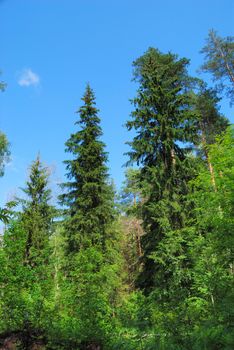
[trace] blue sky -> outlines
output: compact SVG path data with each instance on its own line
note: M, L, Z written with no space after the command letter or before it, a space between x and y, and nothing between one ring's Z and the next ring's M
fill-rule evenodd
M110 174L119 188L125 171L122 166L126 160L122 154L128 150L125 142L132 137L123 127L130 114L131 106L129 99L135 95L136 87L132 81L132 61L145 52L149 46L156 47L165 52L169 51L191 59L190 73L194 75L204 59L199 53L209 29L215 28L221 36L233 35L234 0L143 0L31 0L1 0L0 5L1 55L0 66L2 73L1 79L8 83L7 91L0 94L0 129L6 133L11 144L11 161L7 166L5 176L1 179L0 194L0 204L20 193L17 188L24 186L30 164L39 151L43 161L51 168L53 173L51 183L55 193L59 193L55 183L63 181L65 172L62 162L67 156L64 151L64 143L75 129L73 125L77 117L74 112L78 109L86 83L89 82L95 91L104 133L104 138L109 154ZM224 100L222 104L222 112L234 122L233 112L229 107L228 102Z

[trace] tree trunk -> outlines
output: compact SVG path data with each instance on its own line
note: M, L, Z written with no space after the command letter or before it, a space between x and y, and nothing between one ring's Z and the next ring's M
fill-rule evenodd
M204 128L202 124L200 124L200 128L202 133L202 147L205 155L209 170L211 177L211 182L213 186L215 192L217 192L217 188L215 179L215 175L214 171L209 155L207 148L207 144L206 139Z
M171 154L171 160L173 168L174 168L176 163L175 152L174 148L171 148L171 152L170 150Z

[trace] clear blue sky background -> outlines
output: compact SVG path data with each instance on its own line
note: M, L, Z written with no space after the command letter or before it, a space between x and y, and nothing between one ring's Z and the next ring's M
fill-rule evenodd
M39 151L43 161L53 169L51 184L56 194L56 183L63 180L65 171L62 161L67 157L64 151L64 143L74 130L75 112L79 106L86 82L90 82L96 94L104 133L104 138L109 154L110 175L120 188L124 170L122 166L126 160L122 155L128 149L124 142L131 138L123 127L131 112L130 98L134 96L136 87L131 81L132 73L131 62L145 52L149 46L157 47L164 52L170 51L191 59L190 72L194 74L204 59L199 53L209 29L215 28L221 36L233 35L234 11L234 0L228 0L115 0L2 0L0 4L1 53L0 68L2 72L2 78L8 85L6 92L0 94L0 129L6 133L11 144L12 159L7 167L5 175L1 180L0 193L0 204L18 192L18 187L23 186L27 176L28 167ZM233 112L229 107L228 102L224 100L222 104L222 111L233 121Z

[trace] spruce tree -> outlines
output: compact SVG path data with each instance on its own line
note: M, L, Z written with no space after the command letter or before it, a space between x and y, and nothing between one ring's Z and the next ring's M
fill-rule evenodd
M88 84L83 97L83 104L78 111L79 119L76 124L79 128L69 139L66 143L66 150L72 154L72 159L66 161L68 182L62 186L67 190L60 198L62 202L67 207L64 225L64 233L66 242L65 257L65 268L66 274L63 287L63 303L69 311L69 324L76 324L71 336L75 342L80 341L79 347L83 349L99 349L103 343L109 340L113 325L112 317L114 312L120 280L120 261L118 241L118 229L115 222L113 192L108 180L107 165L107 155L104 144L100 139L102 132L94 95L92 90Z
M186 283L186 274L181 274L181 266L185 263L183 241L181 235L182 229L185 225L186 215L185 199L188 192L188 182L193 175L193 166L188 156L189 146L196 138L196 127L197 115L192 105L190 89L188 84L190 79L187 73L188 59L181 59L170 53L164 54L151 47L146 53L134 62L134 78L139 84L137 95L132 102L135 108L131 115L132 119L126 123L128 129L137 131L133 141L129 143L131 150L128 154L131 162L135 162L141 166L141 180L147 184L145 193L142 194L145 199L142 210L143 227L145 234L142 238L143 258L143 269L137 284L147 292L158 286L160 296L167 294L172 280L181 285Z
M31 165L29 178L24 189L22 189L26 196L26 199L19 199L19 201L22 205L22 210L21 219L24 231L27 237L25 251L25 259L28 264L32 266L38 265L45 254L45 250L48 249L49 238L52 232L52 223L56 212L54 207L50 204L51 196L51 191L48 187L49 176L48 169L43 167L39 155L36 160Z
M84 103L77 112L80 118L75 124L79 126L79 130L72 134L66 144L66 151L72 153L73 159L65 161L67 171L67 176L70 181L62 185L68 191L60 197L63 204L67 206L67 219L65 225L68 248L68 253L76 253L82 248L98 245L104 248L107 233L106 229L113 217L113 194L108 183L108 176L106 163L107 161L107 155L104 144L100 139L102 132L98 115L98 110L95 105L95 97L93 92L88 84L82 99Z
M53 231L53 221L56 211L50 203L51 195L51 191L48 187L48 179L49 173L47 168L43 166L39 157L30 166L30 171L29 178L23 191L25 195L23 199L19 198L16 202L21 205L21 211L15 214L7 226L4 233L3 243L5 259L5 263L3 271L0 275L0 282L2 290L2 303L4 312L3 319L5 323L10 331L16 331L19 337L31 342L35 334L39 336L44 330L48 321L44 319L49 316L51 312L47 306L51 300L51 292L53 287L52 272L50 266L50 237Z

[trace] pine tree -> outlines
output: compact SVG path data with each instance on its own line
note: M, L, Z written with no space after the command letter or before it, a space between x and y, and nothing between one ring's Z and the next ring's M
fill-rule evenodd
M230 98L232 103L234 100L234 37L229 36L225 38L219 37L215 30L210 30L208 36L206 40L206 44L201 51L205 56L205 61L201 68L204 72L210 72L213 76L213 80L220 82L219 88L226 90L227 94Z
M143 227L146 234L142 237L143 259L143 270L139 278L138 285L148 293L152 287L157 286L165 296L169 287L169 281L177 278L186 280L186 274L181 275L180 267L186 259L177 259L176 257L183 256L183 237L181 237L181 229L185 226L186 215L185 197L188 192L188 181L192 178L193 172L188 155L188 149L184 145L193 142L196 138L196 125L197 115L192 106L191 97L188 83L189 79L186 68L188 64L188 59L178 59L176 55L170 54L163 54L151 47L145 54L134 62L134 78L139 84L137 95L132 102L135 108L132 114L132 120L127 122L128 130L135 129L136 135L129 144L132 148L129 153L130 161L141 165L141 178L147 183L146 190L143 194L145 201L142 210Z
M198 139L198 144L201 150L200 154L204 157L209 169L213 186L216 191L216 184L212 162L208 151L209 145L215 143L216 137L226 130L229 124L228 119L223 116L219 111L218 103L220 100L217 95L216 91L212 89L208 89L203 85L201 89L195 98L195 107L198 113L199 117L197 127L199 136Z
M106 231L107 227L113 219L113 194L108 182L108 176L106 164L107 160L107 154L104 149L105 145L100 139L102 132L98 115L98 110L95 105L95 98L92 89L87 85L83 99L84 104L78 111L80 118L75 124L79 126L79 130L70 137L66 144L66 151L73 155L73 159L65 161L66 167L68 172L67 176L70 181L62 185L68 191L60 197L63 204L67 206L67 218L65 226L68 246L68 252L75 253L80 249L94 245L101 245L104 249L107 232Z

